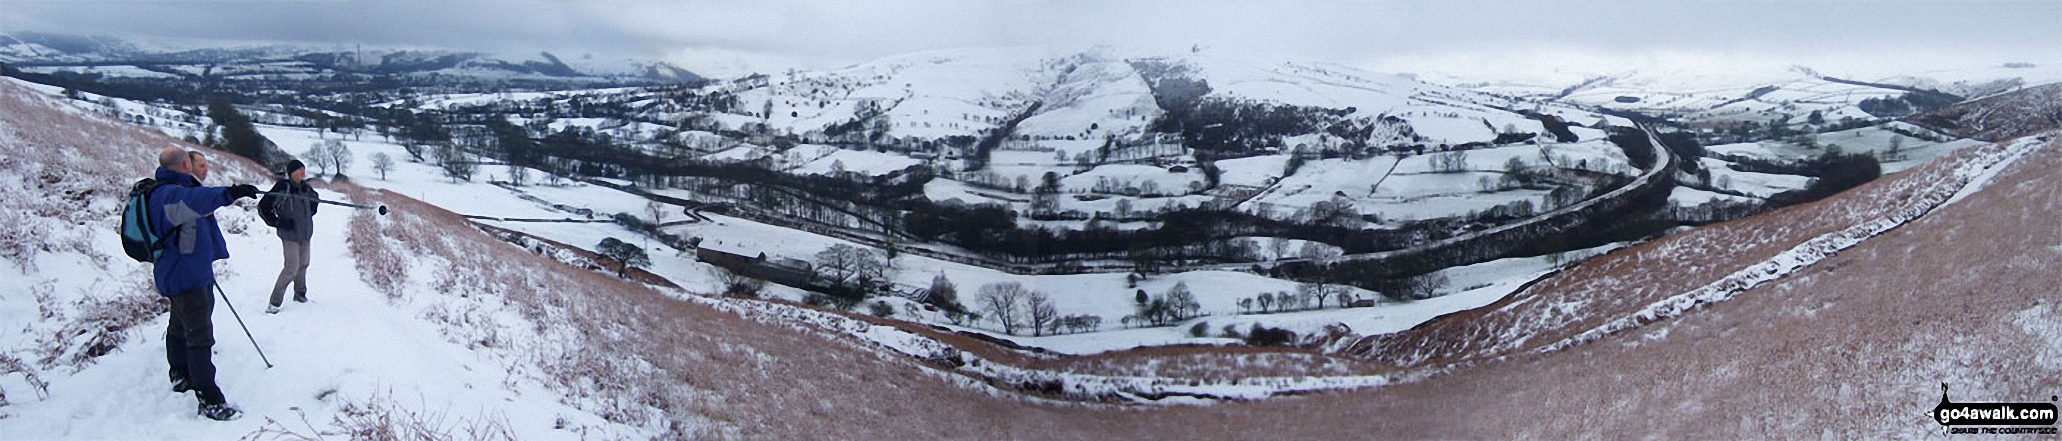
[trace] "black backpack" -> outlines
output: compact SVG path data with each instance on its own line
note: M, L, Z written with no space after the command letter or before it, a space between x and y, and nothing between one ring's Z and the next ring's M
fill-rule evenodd
M152 219L149 215L149 196L161 186L168 183L146 178L133 185L125 202L120 229L125 254L137 261L154 263L163 253L166 237L161 237L156 234Z

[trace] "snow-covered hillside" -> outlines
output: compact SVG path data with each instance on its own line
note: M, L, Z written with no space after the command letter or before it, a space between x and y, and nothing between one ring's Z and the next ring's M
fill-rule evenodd
M1165 110L1156 100L1152 84L1171 78L1207 83L1203 97L1344 110L1349 117L1398 116L1434 143L1489 142L1507 124L1540 131L1538 123L1509 110L1513 102L1488 95L1421 82L1404 77L1327 64L1264 65L1200 54L1162 56L1100 46L1077 52L1041 47L944 50L893 56L837 70L784 72L748 77L717 86L717 91L734 94L737 104L732 110L710 115L729 127L762 122L775 130L797 134L836 129L834 125L859 121L884 124L890 136L938 139L953 136L979 136L1020 112L1030 112L1014 133L1073 152L1098 145L1107 137L1133 141ZM1588 124L1604 118L1572 108L1555 108L1566 119ZM1091 143L1074 147L1066 140Z
M1950 106L1910 117L1908 121L1929 126L1956 135L1980 139L2001 140L2055 129L2062 125L2062 83L2055 83L2007 92Z
M103 439L157 437L230 439L267 429L314 435L316 431L364 429L385 418L404 424L422 424L433 433L454 433L461 425L504 432L517 437L566 437L583 430L598 436L624 436L638 432L567 405L516 352L481 350L480 342L545 344L545 337L458 340L452 320L490 313L472 301L418 288L403 302L368 285L348 238L355 211L329 207L318 214L309 304L289 303L280 315L262 313L279 263L280 242L258 220L249 201L217 211L233 258L216 267L224 294L214 315L218 374L227 396L250 414L238 423L220 424L198 419L192 396L170 393L163 356L163 302L150 286L149 265L124 258L114 232L124 188L155 168L155 150L184 144L102 119L10 81L0 105L7 117L0 125L0 145L8 156L0 176L7 219L0 231L9 280L21 281L0 292L0 321L21 326L1 334L0 424L10 437ZM268 173L246 160L215 153L210 184L266 183ZM400 263L418 271L434 271L424 260L412 258ZM265 352L262 359L242 333L244 324ZM552 432L552 420L575 432ZM337 193L325 191L324 198L348 199Z
M1609 71L1601 70L1585 75L1570 73L1554 79L1544 78L1486 80L1446 76L1440 77L1458 84L1467 84L1472 90L1536 101L1567 103L1582 106L1678 116L1682 122L1707 127L1746 123L1762 124L1781 120L1792 126L1823 125L1851 118L1862 120L1900 116L1912 110L1890 113L1865 111L1865 100L1895 101L1915 90L1935 91L1971 99L2062 81L2062 67L2049 62L2041 64L2017 62L1997 65L1915 71L1886 77L1870 76L1855 77L1794 66L1783 69L1740 68L1727 70L1660 69ZM1806 117L1816 113L1827 123L1807 122Z
M516 54L493 54L424 48L301 45L160 39L141 41L111 37L87 37L34 33L11 35L0 34L0 62L37 64L22 71L39 74L97 75L115 79L199 79L203 77L241 81L318 80L353 74L441 77L447 80L608 82L613 81L684 82L701 79L693 73L664 62L594 57L587 54L563 57L547 52Z

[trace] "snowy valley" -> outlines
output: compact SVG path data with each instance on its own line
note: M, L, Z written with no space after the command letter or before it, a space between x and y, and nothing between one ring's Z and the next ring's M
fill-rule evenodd
M2051 185L2055 124L1987 115L2051 110L2048 67L1981 69L1886 79L1845 80L1802 69L1761 79L1625 74L1570 83L1434 82L1329 63L1254 63L1199 51L1169 55L1108 46L951 49L897 55L840 68L705 79L669 64L501 60L476 54L381 49L365 54L289 47L172 50L44 37L0 37L0 149L0 274L19 282L1 294L0 375L0 432L32 439L186 437L218 438L785 438L849 431L852 438L989 438L977 424L1042 427L994 437L1103 438L1137 431L1127 420L1207 438L1248 435L1192 424L1222 411L1293 412L1362 395L1410 400L1518 360L1652 360L1714 334L1705 322L1838 311L1834 304L1752 308L1796 283L1838 283L1854 256L1971 214L1968 205L2005 206ZM325 205L316 218L312 301L262 313L281 246L247 202L217 212L234 257L215 269L233 313L215 310L216 360L227 395L250 415L226 426L190 417L191 401L161 384L165 318L145 265L116 254L121 194L163 146L197 149L219 159L208 185L268 184L282 162L303 159L323 199L382 207L381 213ZM2016 321L1981 331L2021 350L1983 359L2017 368L2062 354L2026 336L2055 335L2053 294L2004 290ZM1554 367L1502 376L1523 393L1552 395ZM2054 386L2053 369L1993 389L2023 394ZM1910 424L1834 436L1918 436L1935 432ZM1927 380L1884 374L1872 400ZM1310 423L1292 432L1323 438L1358 433ZM2020 256L2010 268L2040 268L2062 256ZM1055 425L1112 414L1128 417L1062 430ZM1427 400L1482 404L1466 392ZM2002 374L1938 368L1989 381ZM1674 425L1642 433L1693 435ZM1410 423L1406 438L1439 425ZM1539 437L1582 433L1564 426Z

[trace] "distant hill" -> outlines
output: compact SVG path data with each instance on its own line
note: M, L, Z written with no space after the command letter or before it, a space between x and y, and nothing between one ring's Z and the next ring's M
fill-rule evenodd
M2062 83L2053 83L1990 96L1907 117L1905 121L1938 129L1957 136L1995 141L2004 140L2055 129L2062 128Z
M545 79L562 81L672 83L699 81L703 77L666 62L602 59L587 57L564 58L542 51L533 58L463 51L276 44L189 48L169 46L155 47L145 43L114 37L27 33L0 35L0 61L32 73L72 72L122 76L126 71L107 68L132 67L125 73L182 75L196 77L216 76L246 79L287 79L336 74L433 75L481 80Z

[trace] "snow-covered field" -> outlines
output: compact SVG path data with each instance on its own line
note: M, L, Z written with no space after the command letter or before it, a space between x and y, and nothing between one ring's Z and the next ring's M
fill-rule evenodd
M1736 191L1765 199L1778 193L1805 188L1813 178L1804 176L1741 171L1731 168L1727 162L1710 158L1700 158L1699 162L1710 172L1714 185L1722 189Z
M1638 173L1616 146L1600 139L1573 143L1521 144L1465 151L1461 172L1438 173L1431 164L1436 153L1403 157L1379 156L1359 160L1339 159L1309 160L1295 174L1274 184L1241 208L1252 210L1271 210L1281 216L1343 195L1360 213L1374 215L1384 221L1417 220L1458 216L1517 201L1529 201L1536 207L1546 207L1546 192L1538 190L1484 188L1485 181L1495 185L1514 162L1523 168L1556 168L1588 170L1630 176ZM1265 184L1270 178L1279 176L1284 157L1270 156L1220 161L1227 177L1235 177L1241 185Z
M1985 144L1979 140L1957 139L1943 142L1908 136L1897 132L1939 135L1930 130L1902 122L1891 122L1882 125L1811 135L1815 147L1809 148L1787 141L1768 141L1708 146L1707 151L1725 155L1780 161L1795 161L1817 157L1836 148L1845 153L1868 153L1878 157L1884 173L1892 173L1918 166L1961 149Z

